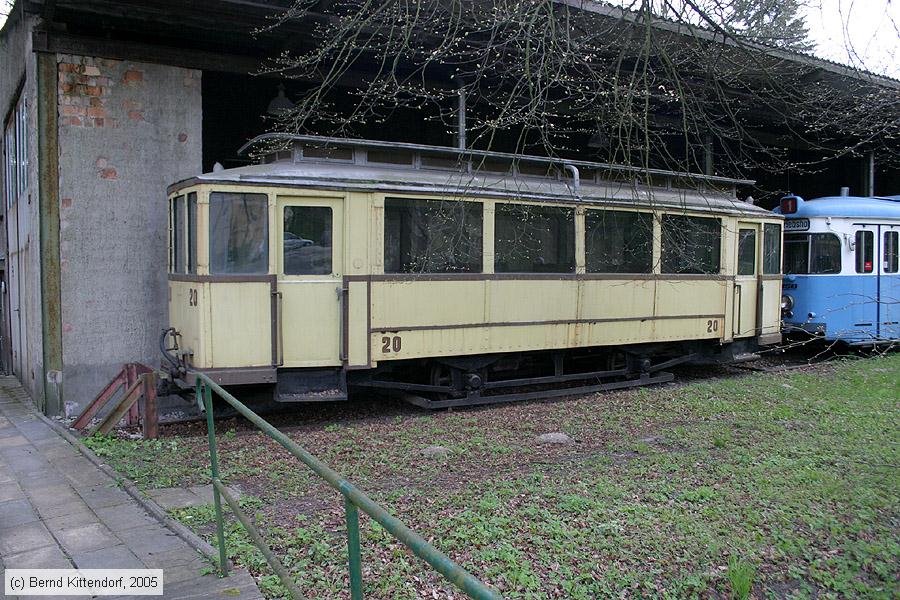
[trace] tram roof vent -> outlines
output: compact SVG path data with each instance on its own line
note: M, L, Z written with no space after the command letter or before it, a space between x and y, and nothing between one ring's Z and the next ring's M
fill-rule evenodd
M733 191L736 185L752 185L755 181L717 176L578 160L440 146L396 142L271 133L258 136L240 148L239 154L250 154L260 159L262 163L322 161L395 169L456 171L472 173L478 171L530 177L545 177L565 181L577 190L580 182L599 183L619 178L644 180L652 187L679 188L707 188Z

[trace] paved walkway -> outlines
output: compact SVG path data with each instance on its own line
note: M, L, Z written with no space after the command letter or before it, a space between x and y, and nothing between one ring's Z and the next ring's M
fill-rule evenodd
M4 568L163 568L165 598L197 600L211 598L262 599L251 576L242 571L222 580L214 575L201 575L201 570L210 563L185 541L147 513L136 501L36 414L26 393L13 377L0 377L0 588Z

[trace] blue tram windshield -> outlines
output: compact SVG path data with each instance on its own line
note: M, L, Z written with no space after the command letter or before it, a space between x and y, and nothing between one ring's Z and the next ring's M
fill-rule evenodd
M811 234L785 234L784 253L784 274L833 274L841 272L841 240L835 235L830 233L815 233Z

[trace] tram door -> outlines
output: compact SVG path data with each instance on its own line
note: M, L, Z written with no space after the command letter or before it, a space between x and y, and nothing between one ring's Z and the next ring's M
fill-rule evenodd
M880 225L879 232L880 251L876 254L881 256L878 266L878 308L879 334L881 338L888 338L895 339L900 338L900 226L892 225Z
M341 199L279 196L276 207L277 301L281 337L279 341L281 363L286 367L340 366L341 334L341 295L343 268L343 204Z
M738 222L737 251L738 260L734 291L733 336L738 337L744 337L756 335L759 316L758 312L759 290L759 260L760 232L758 224Z

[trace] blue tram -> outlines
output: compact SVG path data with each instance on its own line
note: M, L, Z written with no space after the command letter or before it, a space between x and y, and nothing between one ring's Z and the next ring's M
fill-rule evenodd
M900 197L860 197L840 196L819 198L807 201L797 195L787 195L774 211L785 216L782 313L785 334L806 334L851 345L868 345L900 341L900 265L897 260L900 246Z

